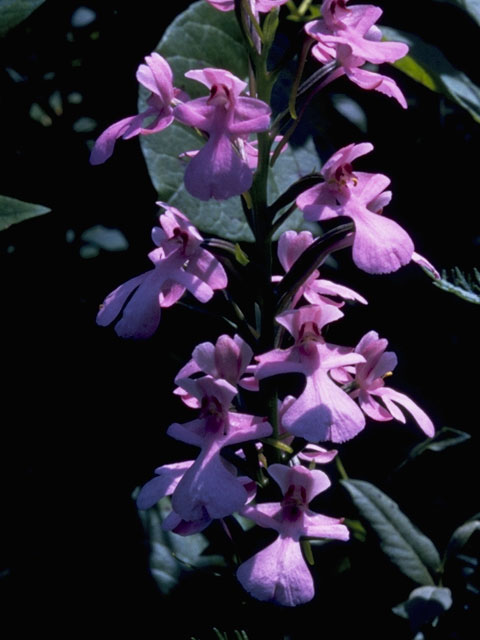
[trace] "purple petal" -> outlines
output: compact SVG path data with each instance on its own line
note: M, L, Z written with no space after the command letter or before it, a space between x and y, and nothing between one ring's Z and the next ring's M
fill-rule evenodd
M131 279L118 287L108 295L100 307L96 320L97 324L101 326L107 326L114 321L121 311L131 293L141 284L147 275L148 272Z
M185 172L184 180L187 191L196 198L205 201L211 198L222 200L241 194L248 190L251 186L253 178L253 174L247 163L243 161L234 149L228 137L224 135L217 136L211 136L204 147L200 151L189 163Z
M409 263L413 254L414 246L410 237L402 227L392 220L370 212L364 207L356 205L354 209L345 213L353 218L355 223L355 232L352 253L354 263L361 269L371 274L390 273Z
M128 129L131 124L138 116L132 116L123 119L109 126L99 137L96 141L90 156L90 164L95 165L103 164L113 153L116 140L124 134Z
M279 536L276 541L242 564L237 571L237 577L246 591L259 600L269 601L286 606L295 606L310 601L314 595L314 586L312 577L303 558L299 542L288 537Z
M398 392L390 388L384 387L376 391L375 394L380 396L390 410L390 408L393 403L397 403L401 405L409 412L425 434L429 437L433 437L435 433L435 429L431 420L424 411L409 398L405 395Z
M193 460L183 462L165 465L157 469L156 472L158 475L146 483L142 488L137 498L136 502L139 509L147 509L154 505L164 496L171 495L179 483L187 469L193 464Z
M186 472L174 493L172 499L173 509L186 520L195 520L202 517L205 509L208 513L209 517L213 519L226 517L239 510L245 505L248 495L244 487L238 480L226 467L218 454L210 451L204 451L199 456L192 467Z
M287 431L312 442L324 441L343 442L352 438L365 427L365 419L363 413L353 400L329 378L325 372L321 371L307 378L306 387L295 403L288 409L283 418L283 424Z

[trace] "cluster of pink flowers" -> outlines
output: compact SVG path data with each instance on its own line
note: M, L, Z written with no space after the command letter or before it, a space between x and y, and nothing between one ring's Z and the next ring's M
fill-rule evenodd
M262 527L274 529L279 535L273 543L239 565L237 576L244 588L256 598L292 606L309 601L314 595L313 578L301 554L302 537L348 540L349 532L342 520L311 511L308 504L331 484L326 474L315 466L330 462L338 452L318 443L342 443L358 436L369 420L406 422L405 409L427 437L435 434L431 419L410 398L384 384L398 360L374 330L364 335L354 347L327 342L324 328L344 317L345 301L368 304L360 294L343 285L321 278L317 267L291 292L289 308L276 314L275 321L287 334L286 346L260 350L251 335L221 335L215 343L201 342L175 377L175 393L197 416L186 424L172 423L166 431L170 437L200 449L196 459L162 465L139 493L138 508L147 509L165 496L171 496L172 510L162 526L183 536L202 531L213 521L239 513ZM201 200L230 198L250 190L257 166L257 152L248 136L269 129L271 107L254 96L243 96L247 84L226 70L209 68L188 71L185 76L206 86L209 95L192 100L173 85L173 74L166 60L154 52L137 71L138 81L151 92L146 111L113 124L98 138L91 155L93 165L105 161L112 153L116 139L156 133L177 122L200 131L205 139L204 147L183 153L189 159L184 178L187 191ZM156 248L148 255L154 268L125 282L107 296L96 318L99 325L115 324L117 335L127 338L149 338L159 326L162 309L172 306L187 292L203 303L209 302L216 291L228 287L227 272L186 215L166 203L158 203L165 209L151 235ZM413 261L436 273L432 265L415 252L412 239L400 225L381 214L391 199L388 176L353 170L353 161L374 149L371 143L350 144L335 152L321 169L321 182L297 195L296 204L309 222L347 216L354 223L345 244L351 246L354 265L371 274L390 273ZM324 0L321 19L306 24L305 33L316 41L311 52L320 63L337 62L321 86L344 74L362 88L383 92L406 107L405 97L391 78L360 68L366 63L393 62L407 53L406 45L383 41L375 24L382 11L370 5L346 6L348 0ZM244 389L261 395L265 379L291 373L302 374L305 388L296 395L286 395L278 401L278 420L245 412ZM281 286L287 274L299 264L315 241L310 232L286 231L278 241L278 259L286 274L272 276L272 286ZM262 502L257 493L256 472L267 473L279 485L282 494L279 502ZM264 444L273 438L288 448L296 439L295 455L285 456L283 464L268 464ZM250 0L251 14L256 17L284 4L287 0ZM207 0L216 10L233 11L233 0ZM254 443L257 467L245 475L249 460L245 449Z

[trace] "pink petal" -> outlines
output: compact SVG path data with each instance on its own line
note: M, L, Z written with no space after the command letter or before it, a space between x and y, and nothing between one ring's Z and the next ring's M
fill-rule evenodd
M252 186L253 174L247 163L243 161L235 151L228 137L222 134L220 137L211 136L206 144L190 162L187 167L184 179L186 188L190 194L199 199L205 201L213 198L221 200L244 193Z
M307 378L306 387L295 403L288 409L283 418L283 424L287 431L312 442L324 441L343 442L352 438L365 427L365 419L361 410L353 400L329 378L325 372L321 372Z
M242 564L237 571L237 577L246 591L259 600L269 601L286 606L295 606L310 601L314 595L314 588L313 579L302 555L300 544L291 538L279 536L276 541Z
M384 387L376 391L375 394L380 396L390 410L393 403L397 403L401 405L409 412L425 434L429 437L433 437L435 432L434 426L431 420L424 411L409 398L405 395L398 392L390 388Z
M414 248L411 238L395 221L370 212L365 208L357 205L346 215L351 215L355 223L355 233L352 252L353 260L359 268L371 274L388 273L395 271L410 262Z
M132 116L123 119L109 126L99 137L96 141L90 156L90 164L95 165L103 164L113 153L116 140L123 135L125 131L127 131L132 122L138 117L136 116Z
M138 509L147 509L156 504L163 496L171 495L179 483L187 469L193 464L193 460L164 465L156 470L157 476L146 483L142 488L136 500Z

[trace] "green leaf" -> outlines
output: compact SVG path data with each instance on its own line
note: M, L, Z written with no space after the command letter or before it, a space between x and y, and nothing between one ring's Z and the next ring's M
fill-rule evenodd
M416 528L393 500L373 485L365 481L355 480L341 480L342 483L348 491L355 505L361 514L378 536L382 550L399 569L412 580L422 585L434 585L433 577L439 570L441 563L438 552L432 541Z
M425 42L416 35L386 27L382 27L382 32L385 40L401 41L407 43L411 47L408 55L394 63L396 67L421 84L434 91L444 94L469 112L476 122L480 122L480 88L472 82L468 76L454 67L438 48Z
M161 201L165 201L183 211L201 231L235 241L253 241L253 235L245 218L239 197L222 201L211 200L204 202L193 198L186 190L183 183L185 164L179 157L184 152L201 148L205 142L194 131L174 122L170 127L159 133L141 137L141 145L151 179ZM226 68L239 77L246 77L248 70L242 39L233 12L219 12L202 0L192 5L175 19L165 33L156 50L167 59L173 70L175 85L187 91L192 99L206 93L204 88L199 83L184 78L183 74L190 69L209 67ZM269 181L269 199L271 203L297 179L311 172L319 163L313 142L310 138L304 146L296 148L290 147L278 158ZM311 228L304 224L302 212L297 211L280 228L275 237L287 229ZM144 109L147 92L142 89L140 93L139 108Z
M436 1L445 2L454 5L462 9L468 13L479 26L480 24L480 0L438 0Z
M12 225L16 224L28 219L43 215L52 210L44 206L36 204L24 202L10 197L0 195L0 231L6 229Z
M171 506L169 498L163 498L156 506L145 511L139 511L140 517L150 541L151 548L150 567L153 576L162 593L167 594L175 587L185 574L195 570L213 567L221 567L225 565L224 559L220 556L202 554L208 546L208 540L200 533L187 536L181 536L169 531L163 531L162 522L171 511Z
M456 529L452 535L447 547L446 554L447 557L458 554L461 549L466 545L471 537L476 531L480 531L480 520L476 519L468 521Z
M43 0L0 0L0 37L2 37L10 30L25 19L45 1Z
M476 304L480 304L480 272L474 268L474 274L464 274L458 267L454 267L448 277L446 270L442 270L442 276L439 280L434 278L429 273L433 280L433 284L444 291L451 293L464 300Z
M393 608L393 612L401 617L409 619L411 628L413 632L419 631L423 626L435 623L439 616L449 609L452 605L452 595L450 589L441 587L429 586L423 586L415 589L411 592L407 601Z

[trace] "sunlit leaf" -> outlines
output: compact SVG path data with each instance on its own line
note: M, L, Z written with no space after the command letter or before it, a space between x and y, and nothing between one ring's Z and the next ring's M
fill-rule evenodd
M438 48L425 42L419 36L387 27L382 27L382 32L385 39L404 42L409 45L410 50L408 55L394 63L396 67L418 82L430 89L445 95L467 110L476 121L480 123L480 88L472 82L468 76L453 66Z
M22 201L9 197L0 195L0 231L6 229L12 225L28 219L43 215L52 210L44 206Z
M382 550L389 558L403 573L416 582L423 585L434 585L433 577L440 568L441 561L437 550L432 541L415 527L393 500L373 485L365 481L348 479L341 481L349 493L357 509L378 536Z
M45 0L0 0L0 37L2 37L11 29L24 20L36 9L41 5L42 5Z

